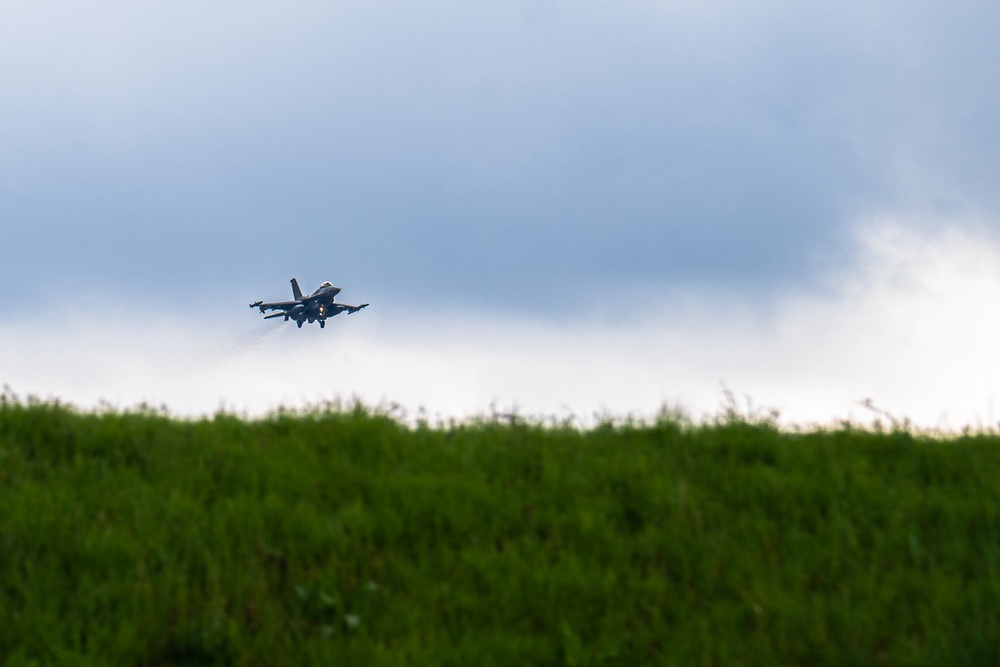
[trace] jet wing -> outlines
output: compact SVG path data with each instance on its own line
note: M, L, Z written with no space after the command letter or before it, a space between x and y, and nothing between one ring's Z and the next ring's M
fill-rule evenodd
M250 308L259 308L261 313L263 313L268 310L289 310L300 304L298 301L286 301L284 302L274 302L266 303L258 302L250 304Z
M332 304L340 309L338 312L346 311L349 314L357 312L367 307L369 304L367 303L356 306L340 303L336 303Z

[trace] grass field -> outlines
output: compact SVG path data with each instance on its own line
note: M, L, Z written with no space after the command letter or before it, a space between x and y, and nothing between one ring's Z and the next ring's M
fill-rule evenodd
M985 433L935 438L898 430L876 431L847 426L798 434L733 415L705 425L668 417L648 424L608 423L585 429L497 418L444 426L410 425L362 407L275 414L255 421L224 414L198 421L175 419L154 411L79 412L68 407L6 397L0 406L0 665L498 665L975 665L1000 664L1000 438Z

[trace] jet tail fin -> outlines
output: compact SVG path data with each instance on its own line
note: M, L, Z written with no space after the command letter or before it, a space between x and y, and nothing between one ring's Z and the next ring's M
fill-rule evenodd
M296 279L292 278L290 282L292 287L293 296L296 301L301 300L303 296Z

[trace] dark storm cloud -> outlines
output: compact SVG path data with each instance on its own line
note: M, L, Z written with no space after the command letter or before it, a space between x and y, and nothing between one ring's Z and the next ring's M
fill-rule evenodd
M360 2L329 8L312 3L99 3L55 16L29 2L4 8L0 112L2 152L0 278L7 291L68 282L154 294L166 301L282 289L292 274L309 284L329 278L385 300L401 293L452 303L501 307L513 297L540 311L566 299L577 308L602 290L701 284L754 294L811 278L815 264L844 244L853 219L873 212L919 210L988 217L997 211L997 87L990 85L997 9L973 6L763 3L748 9L735 3L559 3L540 0L516 3L444 2L422 7Z

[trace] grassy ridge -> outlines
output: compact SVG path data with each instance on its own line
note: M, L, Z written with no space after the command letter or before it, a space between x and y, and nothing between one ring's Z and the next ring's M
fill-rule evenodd
M409 427L366 409L281 415L250 421L226 415L194 422L141 412L82 414L62 406L6 400L0 407L0 665L562 665L987 664L1000 662L1000 442L986 435L933 440L904 433L844 429L798 434L735 419L701 427L667 419L650 425L604 425L590 430L490 421L441 428Z

